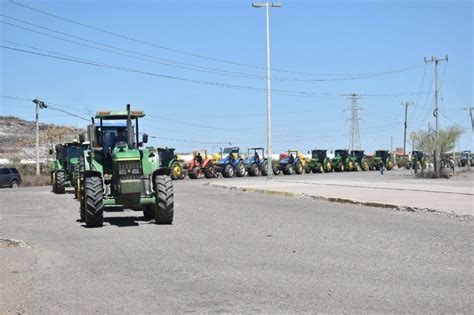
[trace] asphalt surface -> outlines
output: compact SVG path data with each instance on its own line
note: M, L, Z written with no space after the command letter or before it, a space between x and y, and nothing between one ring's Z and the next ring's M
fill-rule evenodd
M473 296L474 281L473 262L473 221L426 213L407 212L322 201L227 190L202 185L206 180L175 182L175 220L172 226L159 226L143 220L139 211L106 212L104 228L88 229L78 222L78 205L71 194L53 195L48 187L0 190L1 227L0 238L23 240L29 247L0 247L0 313L99 313L266 312L347 312L474 313Z

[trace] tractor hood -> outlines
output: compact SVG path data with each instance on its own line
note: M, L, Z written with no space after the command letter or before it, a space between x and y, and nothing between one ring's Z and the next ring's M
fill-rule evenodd
M129 160L139 160L141 159L141 155L140 150L136 149L128 149L127 147L119 148L115 147L113 151L112 157L114 161L119 160L124 160L122 159Z

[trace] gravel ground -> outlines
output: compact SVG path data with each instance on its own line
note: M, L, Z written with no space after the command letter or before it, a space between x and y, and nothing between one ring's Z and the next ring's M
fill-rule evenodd
M0 190L1 227L0 237L25 241L28 247L0 247L0 313L74 313L253 312L353 312L474 313L472 300L474 284L472 252L473 222L423 213L414 213L313 200L224 190L202 185L205 181L175 181L175 223L170 226L159 226L143 220L139 211L108 211L104 228L87 229L78 221L78 205L71 194L53 195L48 187Z

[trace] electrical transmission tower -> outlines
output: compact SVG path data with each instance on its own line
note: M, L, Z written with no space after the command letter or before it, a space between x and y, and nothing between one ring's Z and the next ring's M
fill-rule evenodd
M360 138L359 123L360 118L359 117L358 112L363 109L357 106L357 101L362 97L355 93L346 98L351 100L351 107L345 110L350 110L351 114L351 118L345 120L351 122L350 131L350 137L349 142L350 150L360 150L361 148Z

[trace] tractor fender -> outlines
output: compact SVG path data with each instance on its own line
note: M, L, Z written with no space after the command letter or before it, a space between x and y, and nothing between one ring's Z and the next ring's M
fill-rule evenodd
M171 169L166 167L167 168L161 168L154 171L152 175L153 175L153 180L156 176L161 175L168 175L168 177L171 173Z
M94 177L98 177L102 178L102 174L98 171L94 170L86 170L83 172L84 178Z
M244 159L239 158L234 160L233 160L231 164L235 167L237 165L241 162L245 164L243 160Z

